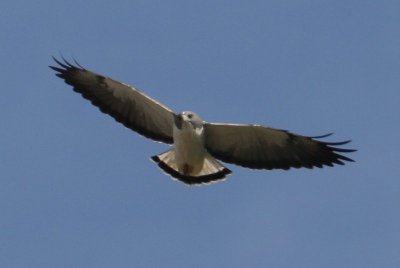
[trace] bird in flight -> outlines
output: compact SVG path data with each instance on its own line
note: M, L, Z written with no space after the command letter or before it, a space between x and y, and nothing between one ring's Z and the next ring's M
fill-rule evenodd
M346 144L351 140L340 142L325 142L318 140L332 134L314 137L309 137L296 134L283 130L257 125L210 123L202 120L196 113L189 111L177 113L143 93L134 87L93 72L86 69L78 64L74 65L65 60L60 61L53 57L58 66L49 66L55 71L57 76L73 87L74 91L80 94L103 112L111 116L126 127L146 137L156 141L172 144L171 148L165 152L151 157L154 162L174 179L190 185L207 184L221 180L232 172L219 161L226 162L253 169L273 169L308 168L338 165L343 165L346 161L353 162L353 160L342 154L356 151L337 147Z

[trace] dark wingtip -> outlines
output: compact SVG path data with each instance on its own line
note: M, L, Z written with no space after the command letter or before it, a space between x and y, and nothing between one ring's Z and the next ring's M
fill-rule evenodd
M56 57L52 56L53 59L57 64L65 69L69 68L68 67L66 64L65 60L62 56L62 58L64 61L64 63L57 59Z
M49 65L48 67L52 69L57 72L60 72L64 70L65 69L61 69L61 68Z
M319 139L323 138L328 137L334 134L333 132L331 133L330 133L318 136L309 137L309 138L314 139Z
M351 140L345 140L347 141L337 142L323 142L324 144L329 145L338 146L347 144L351 142Z
M347 140L339 142L330 142L316 141L318 142L324 146L332 152L334 157L336 157L331 161L336 164L342 165L346 164L342 161L352 162L356 162L354 160L350 158L336 153L336 152L343 153L350 153L358 151L354 149L351 149L339 148L335 146L340 146L345 145L351 142L353 140L349 139L351 140ZM315 139L319 139L327 137L332 135L333 133L323 135L319 136L310 137L308 138ZM326 163L324 163L324 165L329 165Z
M353 149L349 149L334 147L331 146L334 145L334 146L347 144L351 141L349 139L348 141L331 143L322 143L326 148L330 150L334 157L333 162L337 164L343 165L346 164L342 161L350 162L354 162L356 161L352 159L339 153L351 153L356 151L358 150Z
M52 55L52 59L59 65L57 66L48 66L52 69L58 72L62 72L66 70L77 69L85 70L84 66L83 68L74 58L73 60L76 65L73 64L66 60L62 54L61 57L62 61L53 56Z
M81 65L79 64L75 58L73 60L76 65L77 66L82 69L86 69Z

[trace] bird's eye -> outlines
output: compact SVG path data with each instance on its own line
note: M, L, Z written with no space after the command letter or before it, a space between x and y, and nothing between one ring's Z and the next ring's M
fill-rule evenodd
M192 119L193 115L194 114L189 114L187 115L189 119Z

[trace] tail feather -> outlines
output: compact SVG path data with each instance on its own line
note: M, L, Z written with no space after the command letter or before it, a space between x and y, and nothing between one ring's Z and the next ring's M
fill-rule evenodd
M199 173L194 176L186 175L180 173L177 166L175 159L175 153L172 149L156 156L151 157L152 160L157 163L159 167L173 178L183 182L183 183L191 185L200 184L209 184L225 178L225 177L232 172L226 168L215 159L211 155L207 154L202 169Z

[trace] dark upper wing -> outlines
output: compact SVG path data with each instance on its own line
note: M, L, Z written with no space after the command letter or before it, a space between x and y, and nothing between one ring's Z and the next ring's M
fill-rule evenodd
M308 168L328 166L335 164L343 165L345 161L353 161L353 160L338 153L346 153L356 151L354 150L338 148L333 146L343 145L351 141L331 143L315 140L315 138L322 138L330 135L315 137L307 137L291 133L286 131L254 125L213 124L205 123L205 142L208 152L220 160L250 168L261 169L284 169L305 167Z
M66 61L63 63L54 58L59 67L49 66L57 72L57 76L65 80L66 83L73 86L74 90L79 93L85 98L91 101L92 104L98 107L101 111L110 115L117 121L129 128L145 136L154 140L169 143L173 143L172 131L173 129L174 115L173 111L147 96L135 88L87 70L79 66L74 66Z

